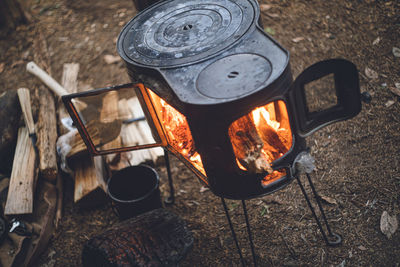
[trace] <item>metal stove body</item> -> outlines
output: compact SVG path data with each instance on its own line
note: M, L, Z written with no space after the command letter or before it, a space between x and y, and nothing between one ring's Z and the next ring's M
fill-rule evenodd
M260 196L278 189L287 184L295 176L294 159L307 148L303 137L331 122L352 117L358 113L361 107L357 71L353 64L343 60L333 60L320 63L303 73L297 83L293 83L289 62L289 53L265 33L259 25L259 8L256 1L165 1L143 11L126 25L120 35L118 42L118 52L126 63L129 74L133 82L142 84L178 111L187 120L196 150L200 155L204 171L189 165L216 195L235 199L243 199ZM278 107L279 100L285 107L281 115L288 118L286 129L291 137L282 156L269 159L274 170L281 172L281 177L270 179L268 172L256 171L248 171L238 164L229 130L233 122L258 108L274 101ZM308 115L303 86L307 83L332 73L335 75L338 103L333 109ZM144 98L152 100L147 91L137 90L149 115L149 109L154 108ZM179 155L178 149L170 146L170 150Z

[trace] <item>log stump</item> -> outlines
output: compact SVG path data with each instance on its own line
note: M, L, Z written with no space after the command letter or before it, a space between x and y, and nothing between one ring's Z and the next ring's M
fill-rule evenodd
M184 221L176 215L165 209L160 208L140 215L117 224L103 233L90 239L84 246L82 253L82 262L84 267L105 266L176 266L185 256L193 246L193 237L191 233L187 228Z

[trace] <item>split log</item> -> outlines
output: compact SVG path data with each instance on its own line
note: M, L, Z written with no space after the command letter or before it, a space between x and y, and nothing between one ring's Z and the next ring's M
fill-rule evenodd
M84 153L82 156L71 159L70 165L74 173L74 202L83 206L89 207L98 204L106 199L106 193L105 174L103 162L101 157L93 158ZM72 63L70 64L64 64L64 70L62 82L64 89L70 93L77 91L77 80L79 68L79 64ZM83 144L81 137L76 132L76 138ZM60 119L63 114L60 110ZM84 149L86 150L86 145Z
M62 84L65 90L67 90L69 94L75 93L77 92L78 84L77 77L78 79L79 67L80 65L77 63L65 63L63 66ZM57 106L59 106L58 110L59 122L59 129L60 135L62 135L68 132L70 130L61 122L64 122L70 120L70 117L63 104L60 100Z
M260 137L255 126L254 121L250 114L242 117L234 122L229 129L229 135L230 135L235 154L239 161L241 165L251 172L257 173L261 173L265 172L272 173L273 171L271 166L262 150L264 146L264 142Z
M99 204L106 200L106 185L104 177L105 173L102 157L85 157L83 158L79 158L73 159L72 165L75 173L74 176L75 183L74 190L74 202L86 207L91 207Z
M5 215L24 214L32 213L33 209L33 199L37 175L37 172L35 167L36 157L35 151L28 132L27 128L21 127L18 133L18 138L10 181L10 182L5 210Z
M55 102L54 98L51 94L46 88L42 87L39 94L39 102L40 104L37 130L39 157L39 170L42 177L51 182L54 183L56 182L58 172L57 159L56 149L57 133L57 122L56 117Z
M10 90L0 94L0 137L0 171L3 173L10 173L11 171L12 161L18 134L19 123L21 115L21 110L19 106L17 94L17 90Z
M157 209L124 221L114 226L110 229L88 241L84 246L82 253L82 262L84 267L95 266L177 266L193 246L193 237L191 233L187 228L184 221L176 215L165 209Z

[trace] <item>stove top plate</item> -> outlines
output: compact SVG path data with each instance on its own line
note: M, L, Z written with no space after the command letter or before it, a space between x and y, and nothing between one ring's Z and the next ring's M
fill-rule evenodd
M123 52L124 59L136 63L152 67L164 68L181 66L208 59L217 53L233 45L245 34L254 23L256 9L253 2L248 0L173 0L171 1L164 1L140 13L126 25L121 34L118 42L119 50Z

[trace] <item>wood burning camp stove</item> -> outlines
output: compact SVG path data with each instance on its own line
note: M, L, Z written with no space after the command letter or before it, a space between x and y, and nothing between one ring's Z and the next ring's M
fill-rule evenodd
M238 245L223 198L242 200L253 256L254 252L244 200L269 194L284 187L295 178L298 182L328 246L341 243L341 237L331 231L308 173L313 166L304 138L315 131L334 122L351 118L361 111L361 98L357 68L350 62L343 59L332 59L316 63L305 70L293 81L290 68L288 51L264 32L259 23L259 6L255 0L171 0L161 2L142 11L125 26L120 34L117 46L120 55L125 62L132 84L109 87L62 97L64 102L90 152L95 155L162 146L185 163L214 194L221 197L234 238ZM81 101L93 107L104 102L105 96L117 90L120 99L128 99L136 93L154 137L151 143L125 144L123 148L110 145L127 122L136 121L120 115L108 117L103 114L95 116L97 108L78 110L76 102ZM314 111L307 95L307 85L328 76L332 78L334 103L321 110ZM313 209L299 177L303 169L306 173L327 228L327 235ZM243 259L238 246L239 256Z

